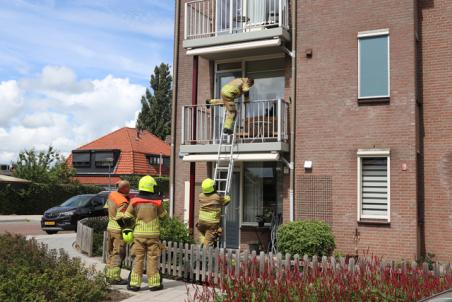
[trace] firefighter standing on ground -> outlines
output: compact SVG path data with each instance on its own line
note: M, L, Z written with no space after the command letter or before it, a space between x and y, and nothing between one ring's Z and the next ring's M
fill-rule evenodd
M221 99L214 99L206 100L206 103L210 105L224 105L225 109L227 110L226 117L224 124L224 133L231 134L233 133L233 127L236 114L236 110L235 99L240 97L241 95L245 95L245 102L249 102L249 92L254 83L254 80L250 78L238 78L231 81L227 84L222 87L221 92Z
M124 217L125 220L135 220L135 226L133 232L133 237L132 256L134 259L133 268L131 272L128 287L129 290L137 291L140 289L143 271L143 265L145 254L147 255L146 272L148 279L149 290L153 291L158 290L163 288L160 275L158 268L162 246L160 240L160 219L167 215L163 207L161 196L153 192L157 184L155 180L150 176L143 176L139 182L139 194L131 200Z
M107 281L112 284L126 284L126 281L121 279L120 275L121 269L121 264L125 256L125 243L122 237L122 229L118 222L118 221L127 209L129 203L127 196L130 190L130 184L126 181L120 181L118 184L118 188L116 192L111 192L108 197L106 204L108 211L108 216L109 220L107 228L108 234L108 258L106 268L106 273Z
M212 246L221 232L220 221L222 207L227 205L230 201L230 197L228 195L224 196L220 196L216 191L215 186L215 181L209 178L202 181L202 192L199 196L200 211L199 212L199 221L196 226L200 233L200 243L206 246Z

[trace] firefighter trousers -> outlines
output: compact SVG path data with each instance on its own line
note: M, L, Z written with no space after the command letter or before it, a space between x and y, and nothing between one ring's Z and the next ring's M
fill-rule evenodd
M124 259L125 255L125 242L123 241L121 233L116 232L108 231L108 257L106 267L106 275L107 279L114 281L121 280L120 274L121 268L121 264Z
M131 252L134 259L133 264L133 268L131 274L129 286L134 287L140 287L142 279L144 264L145 254L146 256L146 273L148 278L148 282L149 288L158 287L161 285L161 280L158 268L160 260L161 250L161 245L160 240L156 239L144 238L135 238Z
M206 246L204 247L210 246L214 246L217 240L221 233L220 223L208 223L200 221L199 221L196 226L199 232L200 232L199 241L200 239L200 244Z
M226 112L226 116L224 124L224 128L226 129L233 130L234 121L236 116L236 106L234 101L235 100L222 95L222 99L211 99L209 102L210 105L216 106L220 105L224 105Z

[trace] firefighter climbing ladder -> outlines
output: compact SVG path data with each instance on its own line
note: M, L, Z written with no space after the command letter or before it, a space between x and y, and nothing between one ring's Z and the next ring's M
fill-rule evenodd
M214 176L215 183L217 184L217 192L221 195L228 195L231 187L232 176L234 172L234 165L236 144L237 122L238 118L234 119L233 130L233 134L228 134L224 133L224 125L226 117L226 111L223 118L223 128L221 129L220 138L215 169ZM222 218L223 232L221 241L226 248L226 227L227 207L224 207Z

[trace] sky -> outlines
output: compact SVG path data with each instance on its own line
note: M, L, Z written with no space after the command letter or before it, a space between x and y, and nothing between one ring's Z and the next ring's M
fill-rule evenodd
M125 126L134 126L137 115L141 107L140 99L149 83L149 78L155 66L163 62L172 65L174 18L174 0L0 0L0 163L9 163L16 160L19 152L25 149L45 150L50 144L66 156L74 149L116 129Z

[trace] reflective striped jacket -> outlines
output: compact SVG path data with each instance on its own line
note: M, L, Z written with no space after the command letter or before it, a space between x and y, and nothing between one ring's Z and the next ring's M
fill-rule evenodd
M230 200L229 196L221 196L216 193L207 194L201 193L199 196L200 209L199 214L199 221L210 224L216 224L220 222L221 212L222 206L227 205Z
M237 78L224 85L221 91L221 95L232 101L237 98L241 96L244 93L248 92L251 88L248 84L248 78Z
M124 215L125 218L135 218L134 237L141 238L148 238L159 239L160 235L160 219L166 217L166 212L163 207L162 203L162 199L158 194L144 195L139 195L132 199Z
M129 202L127 198L121 193L115 191L110 193L107 200L105 207L109 208L108 209L108 215L109 221L107 227L108 230L113 232L120 233L122 228L118 225L117 219L121 218L124 213L127 209Z

